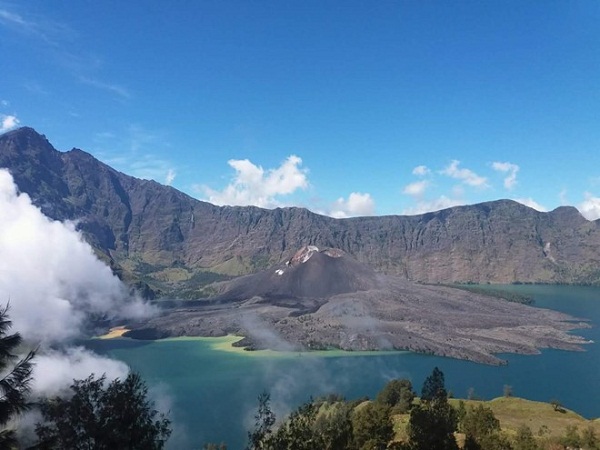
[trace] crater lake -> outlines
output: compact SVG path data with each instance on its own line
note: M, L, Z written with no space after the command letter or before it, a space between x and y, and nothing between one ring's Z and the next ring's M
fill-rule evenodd
M600 384L598 380L600 368L600 287L538 285L513 285L500 287L512 292L533 296L536 306L561 311L589 321L591 328L572 331L594 342L585 346L582 352L543 349L539 355L500 355L509 363L504 366L491 366L453 359L409 352L355 353L335 351L311 353L288 353L231 351L232 338L185 338L154 341L138 341L124 338L88 341L87 346L99 353L109 355L126 363L146 380L152 397L160 408L169 410L173 429L168 449L201 449L204 443L226 443L231 450L245 448L247 432L253 427L258 395L265 391L271 393L271 407L279 417L313 397L331 393L343 394L348 399L366 396L373 398L386 382L394 378L410 378L416 393L420 392L422 382L437 365L444 373L447 388L456 397L467 397L469 390L482 399L489 399L501 396L505 385L511 386L513 395L539 401L559 400L564 406L590 418L600 416Z

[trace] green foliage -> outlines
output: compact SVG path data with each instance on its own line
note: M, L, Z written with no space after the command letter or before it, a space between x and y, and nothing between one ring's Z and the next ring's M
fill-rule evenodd
M509 441L506 437L499 433L495 433L486 436L481 439L479 443L482 449L483 450L513 450L511 445Z
M463 420L467 413L465 403L463 400L459 400L458 407L456 410L457 416L457 423L459 423L460 424Z
M531 429L527 425L522 425L517 431L517 433L513 445L513 450L539 450L539 447L534 437Z
M500 423L491 409L482 405L478 405L477 407L471 408L465 411L460 422L460 430L466 435L465 449L500 450L511 449L510 442L500 432Z
M475 408L470 408L464 416L460 424L460 428L463 433L474 438L479 442L483 438L500 430L500 424L490 408L480 405Z
M311 401L304 404L291 413L287 419L274 431L273 426L276 418L271 411L268 402L268 394L263 394L259 399L259 412L256 416L255 432L249 433L250 441L247 449L252 450L262 449L267 450L340 450L353 449L352 442L352 431L351 414L355 405L344 401L335 401L331 403L324 401Z
M397 414L402 414L408 412L412 405L415 395L410 381L405 379L394 379L387 383L385 387L378 393L376 401L379 403L392 407L392 413Z
M57 397L41 401L40 408L44 421L37 424L36 431L39 441L36 448L47 450L53 449L94 450L124 449L135 450L158 450L162 449L171 432L169 420L155 410L152 403L147 400L147 389L139 374L129 374L124 381L117 379L107 384L105 376L95 379L93 374L83 380L75 380L71 386L72 396L67 399Z
M226 444L223 443L219 444L209 443L204 445L202 450L227 450L227 448Z
M426 378L423 384L421 394L421 401L429 401L442 398L447 398L447 392L445 388L445 384L444 375L442 371L436 366L433 370L431 375Z
M352 416L352 423L355 448L362 450L374 450L385 449L393 436L393 425L390 418L390 407L384 404L375 402L369 402L356 408Z
M353 436L351 416L354 406L353 404L337 400L339 401L326 403L321 406L320 411L315 423L314 428L317 435L321 436L322 449L327 450L342 450L350 448Z
M255 426L254 430L248 433L249 443L246 450L258 450L264 448L264 442L271 433L276 418L270 407L270 394L265 392L258 396L259 405L257 413L255 416Z
M528 305L533 305L534 301L533 297L529 295L525 295L513 292L509 292L499 289L495 289L487 286L483 286L463 284L442 284L442 285L471 292L477 294L488 296L505 300L511 302Z
M4 374L0 380L0 450L17 448L17 442L14 430L9 427L11 420L16 416L27 410L30 406L26 400L26 396L29 391L33 366L32 360L35 352L30 352L24 357L20 359L15 355L15 351L23 341L19 333L6 335L12 324L7 313L9 308L8 304L4 309L0 309L0 373Z
M589 450L595 450L600 449L600 441L597 436L594 430L591 426L589 426L583 430L581 436L581 444L584 449Z
M430 375L425 379L422 389L421 404L417 405L412 408L409 420L408 430L410 445L413 450L427 450L431 449L446 450L454 450L458 449L454 433L457 428L457 412L448 402L444 381L444 375L436 366Z
M314 426L318 408L313 402L309 402L302 405L296 410L292 412L288 418L278 429L272 438L267 441L269 444L266 448L274 449L305 450L315 450L321 448L320 436L314 432Z
M431 449L448 450L456 450L458 447L453 433L456 431L457 423L457 417L456 412L449 404L446 398L438 398L433 400L413 407L411 411L408 429L409 439L412 450L427 450Z
M568 425L566 428L565 435L560 439L560 443L566 447L578 448L581 446L581 442L579 434L576 426L572 425Z

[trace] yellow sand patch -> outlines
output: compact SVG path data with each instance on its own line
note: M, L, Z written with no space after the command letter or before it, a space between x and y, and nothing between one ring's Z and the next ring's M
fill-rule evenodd
M123 334L130 330L124 326L119 326L111 328L110 328L109 332L103 335L97 337L100 339L111 339L121 337L123 336Z

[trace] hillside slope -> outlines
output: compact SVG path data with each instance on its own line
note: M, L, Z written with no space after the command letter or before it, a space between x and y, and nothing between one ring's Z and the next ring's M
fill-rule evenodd
M155 289L191 297L202 295L202 285L221 278L214 274L237 275L251 273L290 258L297 249L305 245L338 248L380 271L401 276L411 280L431 283L444 282L510 283L514 282L599 283L600 228L598 222L586 221L574 207L561 207L549 213L542 213L512 201L504 200L454 208L416 216L393 216L335 219L319 215L302 208L280 208L269 210L253 207L218 207L192 198L170 187L151 181L137 179L114 170L82 150L59 152L41 135L31 128L22 128L0 136L0 166L10 170L20 190L28 194L47 216L61 220L76 220L89 243L126 279L144 281Z

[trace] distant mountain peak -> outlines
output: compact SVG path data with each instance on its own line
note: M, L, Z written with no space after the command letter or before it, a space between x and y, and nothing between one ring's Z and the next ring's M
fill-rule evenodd
M9 169L20 191L28 194L49 218L60 220L74 220L85 238L116 272L128 281L145 280L154 290L175 296L183 292L186 298L199 298L215 291L204 289L208 281L269 270L269 276L277 277L276 271L304 270L331 266L332 258L339 264L351 258L378 271L425 283L488 282L599 283L600 221L587 221L574 207L561 207L549 213L539 212L512 200L500 200L412 216L357 217L349 219L334 219L297 207L266 209L250 206L215 206L153 181L141 180L118 172L79 148L66 152L57 151L42 134L28 126L0 134L0 167ZM545 245L551 242L551 259Z

